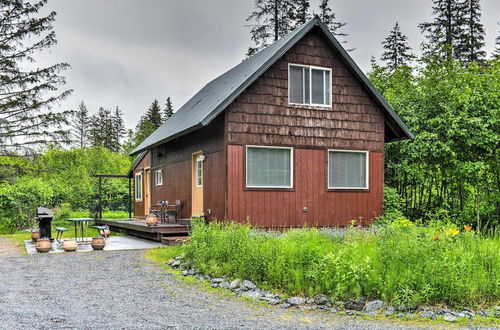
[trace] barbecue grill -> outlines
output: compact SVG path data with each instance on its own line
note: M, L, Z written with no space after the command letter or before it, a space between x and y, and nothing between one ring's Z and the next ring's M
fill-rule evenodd
M51 233L51 223L54 217L54 215L52 211L46 208L42 207L38 207L37 210L37 219L39 224L40 238L49 238L52 242Z

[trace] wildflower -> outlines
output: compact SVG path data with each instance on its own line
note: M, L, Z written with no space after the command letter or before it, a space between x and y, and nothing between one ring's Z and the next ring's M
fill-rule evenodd
M445 234L448 236L456 236L461 232L458 229L454 228L450 228L446 230L445 229Z
M351 224L352 226L356 226L357 225L357 221L353 219L352 221L351 219Z
M440 236L439 234L435 234L434 236L433 234L433 240L435 241L439 240Z
M464 225L464 228L466 232L467 232L471 231L472 227L467 225Z

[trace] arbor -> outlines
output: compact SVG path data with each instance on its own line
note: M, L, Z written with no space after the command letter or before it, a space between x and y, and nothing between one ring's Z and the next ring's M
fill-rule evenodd
M339 37L346 37L348 34L339 30L347 24L347 23L338 22L336 19L336 15L329 5L329 0L322 0L319 6L319 16L323 23L327 26L334 36ZM347 41L344 40L340 42L346 45ZM348 49L348 52L354 50L354 48Z
M412 53L410 47L407 42L407 37L401 33L400 28L397 21L394 27L389 34L389 35L382 43L384 50L385 50L380 59L385 62L388 68L393 71L397 68L402 65L409 65L415 57Z
M87 108L83 100L79 105L77 109L72 115L72 122L71 122L73 142L75 143L77 147L82 148L88 145L88 132L90 120Z
M51 12L47 16L37 17L48 0L42 0L37 2L18 0L3 0L0 4L0 154L8 154L21 151L28 152L34 152L37 146L50 142L68 142L68 132L62 129L62 125L67 124L68 111L58 113L51 111L53 104L65 98L70 94L71 90L59 92L57 88L65 83L65 79L58 74L70 66L65 63L61 63L42 68L30 69L29 63L35 62L34 53L49 48L56 43L55 34L52 30L56 12Z
M166 106L163 112L163 122L164 122L170 118L173 114L174 110L172 102L170 97L167 97L166 103L165 106Z

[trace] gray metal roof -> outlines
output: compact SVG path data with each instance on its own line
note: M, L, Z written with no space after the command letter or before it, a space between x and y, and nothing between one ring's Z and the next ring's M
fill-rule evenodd
M131 156L198 129L207 125L219 114L243 91L315 26L320 27L332 44L351 68L353 72L368 89L386 112L397 124L408 138L413 138L413 135L401 119L389 105L324 24L317 15L306 23L244 61L210 82L205 86L172 115L169 119L132 151Z
M134 170L137 166L142 160L146 155L148 151L146 150L144 151L142 151L134 160L132 164L127 173L128 176L131 177Z

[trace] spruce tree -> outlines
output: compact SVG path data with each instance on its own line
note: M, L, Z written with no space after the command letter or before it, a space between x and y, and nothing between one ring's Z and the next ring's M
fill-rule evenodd
M160 107L159 103L157 99L154 99L153 103L151 105L144 116L144 120L150 122L153 128L156 129L162 124L162 111Z
M481 11L480 0L466 0L463 9L465 13L464 16L464 38L458 42L456 49L457 49L457 58L458 58L466 63L477 62L482 60L487 55L483 48L485 45L484 38L485 32L483 24L480 23L481 15Z
M117 105L111 118L111 122L112 142L110 146L111 151L120 152L122 148L121 142L126 133L126 129L124 123L123 116L122 112Z
M247 19L247 21L252 21L255 23L251 25L251 39L254 43L256 47L250 47L247 52L247 56L251 56L288 33L294 28L295 6L293 0L255 0L255 9Z
M91 116L90 120L89 139L91 146L102 146L108 149L113 150L115 149L115 141L112 115L110 110L100 107L97 113Z
M163 122L164 122L170 118L173 114L174 111L172 102L170 97L167 97L166 103L165 106L166 106L163 112Z
M71 124L72 130L73 141L78 148L84 148L88 143L88 135L89 123L90 119L89 117L87 108L83 100L79 105L77 109L72 115L72 120Z
M56 43L55 33L51 29L57 13L51 12L45 16L39 15L47 1L1 0L0 5L0 151L0 156L20 152L35 152L38 146L51 142L56 143L70 141L69 132L61 127L67 124L70 111L56 112L52 110L53 105L67 97L71 93L70 89L59 93L58 88L65 83L65 79L59 74L70 66L64 62L45 67L33 69L27 69L26 63L35 62L34 54L50 47Z
M399 66L404 65L409 65L415 57L412 53L410 47L407 42L407 37L401 33L399 25L397 21L394 27L389 34L389 35L382 43L384 50L385 50L381 57L381 59L391 71L395 71Z
M495 48L493 54L493 58L498 59L500 59L500 31L499 34L495 39ZM499 24L500 24L500 23L496 23Z
M161 126L163 120L160 107L158 101L155 99L144 115L140 119L136 126L133 140L135 141L132 144L134 147L138 145L143 141L157 129Z
M311 15L309 11L310 4L309 0L299 0L294 3L293 16L293 22L295 27L297 27L306 23L311 17Z
M348 34L344 32L341 32L341 30L347 23L338 22L336 19L336 15L329 5L329 0L322 0L319 6L319 16L321 20L328 28L334 36L339 37L345 38ZM346 45L347 41L345 40L340 42ZM347 50L350 51L355 50L352 48Z

